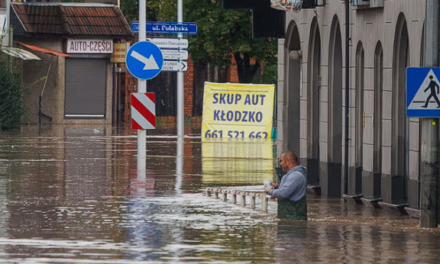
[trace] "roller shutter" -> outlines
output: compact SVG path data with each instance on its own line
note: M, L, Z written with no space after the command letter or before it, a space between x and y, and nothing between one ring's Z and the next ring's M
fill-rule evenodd
M66 73L65 114L65 118L105 118L106 94L106 69L107 60L101 59L66 59Z

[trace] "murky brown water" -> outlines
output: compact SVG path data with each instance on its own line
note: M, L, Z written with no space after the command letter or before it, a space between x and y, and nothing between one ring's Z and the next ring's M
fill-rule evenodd
M136 164L136 135L128 128L51 126L25 126L19 131L12 131L0 133L0 263L248 263L440 263L440 232L420 229L416 220L361 206L346 204L341 199L326 199L309 195L309 221L279 221L274 218L275 202L271 201L269 215L204 196L201 190L207 187L220 186L238 189L262 190L263 179L272 178L275 146L272 142L254 141L249 142L211 141L201 142L198 129L187 129L183 149L183 157L177 157L176 130L166 128L148 131L146 176L139 177Z

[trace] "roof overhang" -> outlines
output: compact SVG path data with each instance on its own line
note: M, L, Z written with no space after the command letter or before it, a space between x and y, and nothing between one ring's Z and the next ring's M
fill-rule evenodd
M28 44L21 42L17 42L21 45L32 50L37 51L38 51L42 52L59 56L64 57L70 57L72 56L65 53L57 51L54 51L49 49L36 46Z
M11 47L2 47L2 51L6 54L23 60L42 60L39 57L29 51L28 51L24 49ZM71 57L71 55L61 52L55 51L48 49L28 44L21 42L17 42L21 45L25 47L34 51L37 51L58 56L65 57Z
M1 47L1 51L6 54L23 60L41 60L39 57L28 51L23 49L11 47Z

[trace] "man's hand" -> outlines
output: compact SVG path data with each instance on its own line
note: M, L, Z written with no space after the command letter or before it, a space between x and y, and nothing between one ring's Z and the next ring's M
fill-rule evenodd
M269 191L273 189L273 187L267 187L269 188L264 188L264 191L267 195L268 191Z
M278 184L276 183L272 183L272 187L273 189L277 189L278 188Z

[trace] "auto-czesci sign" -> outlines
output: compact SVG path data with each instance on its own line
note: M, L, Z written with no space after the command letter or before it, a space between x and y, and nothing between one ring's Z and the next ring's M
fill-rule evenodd
M113 53L113 40L109 39L69 39L68 38L67 43L66 53Z

